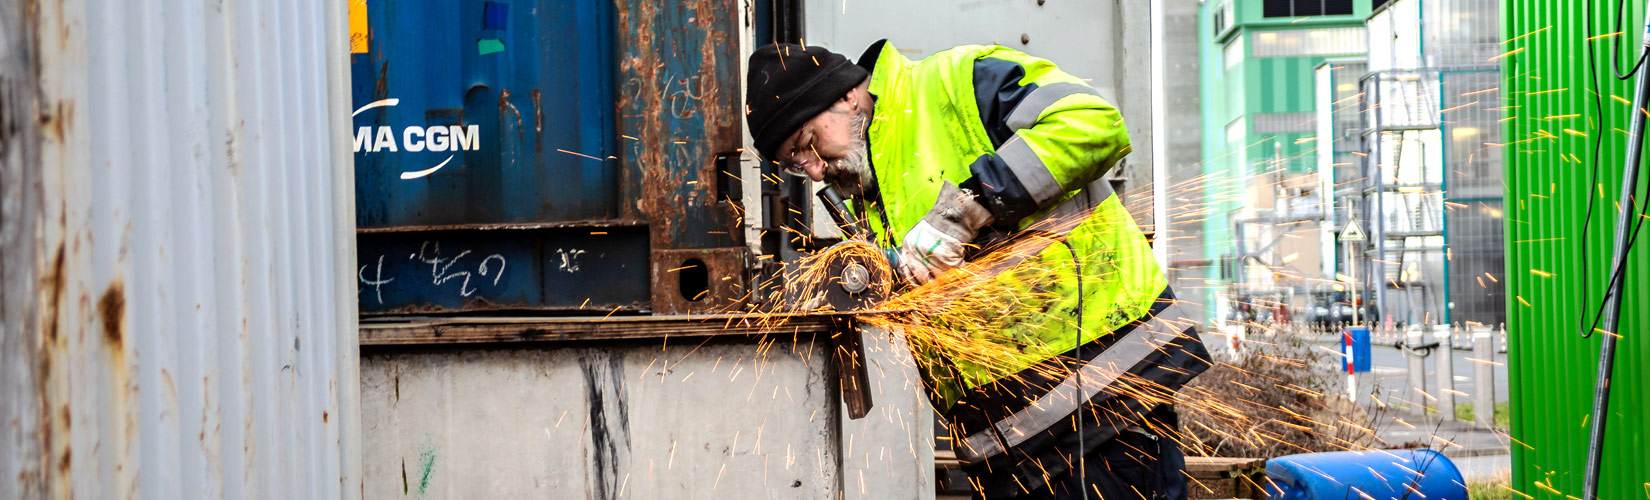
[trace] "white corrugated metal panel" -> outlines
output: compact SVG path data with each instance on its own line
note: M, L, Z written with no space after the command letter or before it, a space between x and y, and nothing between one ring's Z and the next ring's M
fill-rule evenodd
M84 0L40 3L0 0L0 62L1 129L20 130L0 137L0 180L7 199L0 213L0 326L0 385L0 498L49 496L180 498L326 498L359 497L358 388L355 327L353 209L347 133L348 93L342 1L225 2Z

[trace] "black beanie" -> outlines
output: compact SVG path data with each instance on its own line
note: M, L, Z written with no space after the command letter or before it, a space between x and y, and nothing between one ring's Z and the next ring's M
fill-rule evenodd
M840 55L820 47L791 44L769 44L756 49L749 59L747 78L747 122L758 152L765 161L776 161L779 146L802 125L824 111L868 77L868 71Z

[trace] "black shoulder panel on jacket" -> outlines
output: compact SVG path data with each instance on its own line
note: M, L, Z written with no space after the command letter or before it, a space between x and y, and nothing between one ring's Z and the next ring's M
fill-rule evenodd
M976 194L976 200L992 212L995 223L1008 232L1014 230L1019 220L1034 213L1039 209L1033 197L1024 187L1007 164L996 154L985 154L977 158L970 166L971 176L958 186Z
M1016 63L1000 59L986 58L974 61L973 82L975 96L983 124L994 147L999 147L1013 136L1014 131L1008 127L1006 121L1017 105L1037 88L1036 84L1021 86L1020 82L1025 76L1024 68Z

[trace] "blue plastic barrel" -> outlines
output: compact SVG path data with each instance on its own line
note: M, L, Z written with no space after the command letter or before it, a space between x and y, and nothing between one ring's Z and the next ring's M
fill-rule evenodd
M1266 471L1271 484L1266 487L1274 500L1335 500L1358 499L1393 500L1405 499L1450 500L1467 500L1468 496L1463 477L1458 468L1445 455L1429 449L1381 450L1357 452L1333 452L1291 455L1268 460Z

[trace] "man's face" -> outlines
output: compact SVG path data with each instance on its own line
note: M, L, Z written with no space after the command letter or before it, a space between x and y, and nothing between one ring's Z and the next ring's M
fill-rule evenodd
M864 135L868 118L844 98L803 125L781 144L778 155L781 163L787 170L804 175L815 181L827 181L843 189L858 192L857 186L868 181L868 146Z

